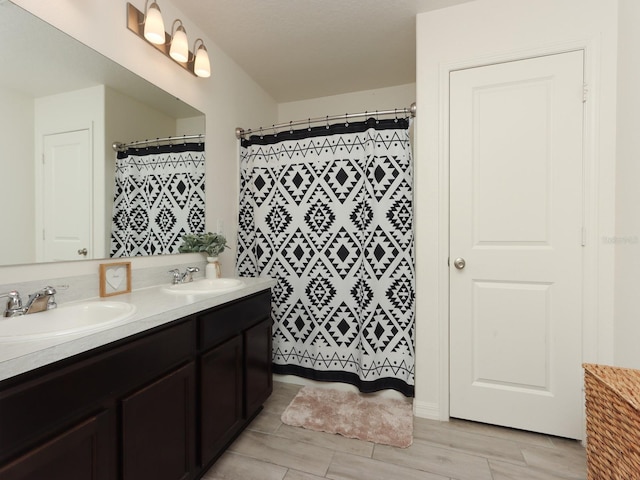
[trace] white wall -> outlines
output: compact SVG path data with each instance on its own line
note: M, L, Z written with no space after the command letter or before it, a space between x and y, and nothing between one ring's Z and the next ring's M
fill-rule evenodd
M146 104L112 89L108 87L105 92L105 123L107 143L106 148L109 156L113 156L112 141L117 141L124 143L132 141L176 135L177 131L177 120L170 116L153 108Z
M178 119L176 129L176 135L194 135L201 134L205 132L206 124L204 116L197 116L188 118Z
M640 290L640 97L640 58L638 54L640 43L640 3L636 0L619 0L618 60L617 165L616 206L616 236L602 239L610 249L615 249L616 257L615 300L615 365L640 369L640 303L638 297Z
M614 0L478 0L457 6L417 15L417 99L418 111L416 137L419 158L416 164L417 318L416 413L423 417L448 418L448 150L448 72L453 69L474 66L570 49L582 48L586 50L586 77L589 84L590 96L586 106L585 129L587 141L585 148L588 199L586 207L587 245L585 249L585 281L582 288L586 299L584 332L575 332L583 341L584 361L611 362L613 357L613 249L602 245L601 237L614 233L617 4Z
M202 37L208 49L212 68L212 77L208 79L197 78L180 68L132 33L126 29L126 0L87 0L80 2L73 0L59 0L55 2L43 2L39 0L15 0L18 4L79 40L206 114L207 156L207 225L215 229L216 219L222 219L231 245L235 245L237 217L237 141L234 135L235 127L242 125L272 124L278 116L276 102L221 50L216 44L176 7L178 2L163 0L162 12L167 24L181 17L191 38ZM25 267L0 267L0 284L36 279L59 274L60 267L53 265ZM64 271L71 276L97 272L99 261L64 264ZM152 265L161 265L175 263L176 258L166 257L132 259L134 269ZM234 264L234 253L232 250L221 259L224 264ZM133 2L138 9L144 9L144 1L138 0Z
M416 84L408 84L392 87L362 91L339 95L323 97L301 101L282 103L278 104L278 118L277 123L282 123L309 118L337 115L344 113L372 112L372 116L376 110L391 110L397 108L409 107L411 103L415 102L416 94ZM256 128L261 126L268 127L268 125L252 125L247 128Z
M0 104L3 113L0 117L0 169L2 180L0 191L0 205L2 205L2 227L0 257L0 265L11 263L27 263L35 261L34 194L34 186L32 181L34 173L34 103L32 98L11 90L0 88Z

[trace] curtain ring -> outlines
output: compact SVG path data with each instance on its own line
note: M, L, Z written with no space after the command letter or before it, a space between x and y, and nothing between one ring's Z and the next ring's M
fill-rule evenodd
M326 117L326 129L329 129L330 128L329 124L328 115Z
M293 127L292 125L293 121L291 121L289 122L290 126L289 133L292 134L293 134Z
M379 115L378 110L375 111L376 117L376 124L379 124Z
M347 115L348 117L348 113L345 113L345 127L348 127L349 125Z
M309 117L308 119L308 130L310 133L311 129L311 121Z
M272 128L274 132L274 137L277 137L278 133L276 129L275 124L272 124Z
M260 134L260 139L263 139L264 138L263 133L263 128L261 127L259 128Z
M394 107L394 112L395 118L394 122L397 123L398 121L397 109L395 108Z

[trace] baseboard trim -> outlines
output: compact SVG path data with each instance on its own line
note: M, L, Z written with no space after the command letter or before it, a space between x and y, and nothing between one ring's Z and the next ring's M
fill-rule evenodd
M441 420L440 415L439 406L437 403L425 402L418 401L414 399L414 414L416 417L434 420Z

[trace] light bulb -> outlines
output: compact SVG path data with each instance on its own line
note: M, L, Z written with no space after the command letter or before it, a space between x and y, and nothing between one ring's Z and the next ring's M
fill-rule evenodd
M149 42L160 45L165 44L165 30L161 12L156 2L153 2L147 10L145 17L144 32L144 36Z
M198 48L195 56L194 73L199 77L208 78L211 74L210 63L207 50L203 43Z
M176 30L172 37L170 51L170 56L176 61L184 63L188 62L189 58L189 49L187 37L186 32L183 26L179 25Z

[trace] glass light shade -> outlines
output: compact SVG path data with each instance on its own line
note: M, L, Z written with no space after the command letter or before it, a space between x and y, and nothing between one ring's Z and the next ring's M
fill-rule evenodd
M170 50L170 56L175 60L179 62L186 63L189 59L189 49L187 37L186 32L182 25L177 27L177 28L172 38Z
M144 36L149 42L160 45L165 44L165 32L163 19L159 7L156 2L153 2L147 10L145 17L144 32Z
M208 53L204 45L200 45L197 50L195 58L194 69L194 73L199 77L205 78L210 77L211 73L210 64Z

